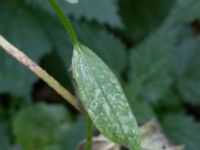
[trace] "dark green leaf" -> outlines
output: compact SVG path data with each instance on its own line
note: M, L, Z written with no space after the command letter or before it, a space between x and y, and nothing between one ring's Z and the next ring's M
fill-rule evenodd
M86 136L86 132L87 128L86 130L85 118L83 117L79 117L71 126L69 130L69 131L64 138L62 148L62 150L74 150L78 145Z
M16 8L12 5L8 2L4 1L6 3L1 6L9 7L7 5L11 5L13 10L9 12L4 11L0 13L0 18L4 18L2 17L7 15L5 13L9 13L10 18L6 18L6 20L0 20L0 23L7 24L3 28L2 33L10 42L23 51L36 62L39 62L39 59L51 49L51 45L48 38L41 25L35 17L33 12L27 8L23 7ZM30 91L32 83L36 80L36 77L31 73L24 67L9 56L4 51L0 50L0 87L0 92L9 92L16 95L28 95Z
M193 118L192 117L181 114L170 114L172 115L168 115L164 118L163 123L162 122L166 135L176 144L182 144L185 146L185 150L198 150L200 149L200 145L199 141L200 137L200 133L197 131L200 131L200 123L195 122Z
M167 21L166 20L166 24L167 22L172 25L172 26L180 24L187 24L193 22L195 20L200 18L200 11L199 13L200 5L200 1L198 0L183 0L179 1L176 1L177 4L175 6L172 10L169 16Z
M89 21L93 21L94 20L100 23L101 24L107 24L116 27L122 27L122 23L119 15L118 14L118 10L117 5L115 0L80 0L80 2L74 5L67 4L65 0L61 0L59 1L64 10L68 15L72 15L76 20L81 20L79 19L84 18ZM25 0L30 4L32 4L38 7L38 6L42 8L44 10L53 14L53 10L51 8L48 3L40 0Z
M7 129L5 125L6 125L4 120L0 118L0 144L1 142L0 146L0 150L10 150L11 148L11 146L9 142L10 138L9 140L8 135Z
M194 104L200 104L200 70L199 72L200 64L200 58L199 60L200 54L200 38L194 39L196 38L189 38L182 42L182 44L177 48L176 53L174 60L174 71L176 75L178 83L178 86L180 93L185 101Z
M141 124L143 124L151 120L151 119L155 119L156 117L156 116L152 107L148 102L142 100L136 99L135 95L134 91L135 92L131 84L130 86L126 86L125 91L128 100L132 110L136 118L138 123Z
M179 29L175 29L170 31L166 30L162 29L164 30L159 30L157 33L152 35L141 44L137 47L132 50L131 57L131 68L132 70L130 75L132 87L136 97L139 99L143 99L154 102L163 96L168 89L173 79L171 75L171 63L174 46L177 36L179 32Z
M189 36L188 31L188 24L192 22L191 16L198 16L197 14L193 14L197 11L189 11L192 10L188 7L192 7L196 10L200 5L193 3L192 2L192 6L188 5L188 1L183 0L183 1L177 3L173 9L170 14L166 19L164 23L159 29L158 31L152 34L140 44L135 48L132 49L131 58L131 67L132 71L130 75L132 81L131 83L133 87L136 97L140 99L145 99L150 101L154 101L160 99L166 92L170 87L173 80L172 69L172 61L174 57L174 53L181 42L184 36ZM190 2L195 1L193 0ZM176 42L179 41L180 43ZM182 11L185 10L187 11ZM186 8L187 5L187 9Z
M15 117L13 123L13 128L15 136L18 142L22 145L25 150L33 150L37 149L42 150L48 147L46 146L59 144L63 139L64 134L68 132L69 126L69 122L70 118L66 111L66 109L61 105L49 105L41 103L33 105L32 105L20 110Z
M110 32L109 32L103 28L90 24L74 22L75 28L78 34L80 41L92 48L108 65L115 74L119 77L121 73L124 69L126 65L127 60L126 53L126 49L123 43L115 36ZM44 21L45 19L45 26L49 35L51 38L55 48L56 49L58 54L65 65L69 68L71 64L72 50L72 48L65 31L53 18L47 15L40 18ZM116 54L114 58L113 54Z
M182 103L181 99L176 91L171 87L171 88L165 95L164 94L162 98L160 98L154 106L157 111L157 115L159 115L161 117L166 114L166 113L171 112L177 113L184 112L183 104Z
M124 44L116 37L111 33L107 31L102 28L97 27L90 25L85 24L81 24L77 25L76 23L76 27L79 37L80 37L80 41L92 49L94 49L94 52L104 60L105 62L117 76L120 76L121 73L124 69L126 65L126 50ZM115 54L115 57L113 57L113 54Z

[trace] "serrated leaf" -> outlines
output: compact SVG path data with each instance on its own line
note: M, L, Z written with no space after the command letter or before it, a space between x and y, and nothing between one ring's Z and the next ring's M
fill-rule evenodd
M96 54L102 58L104 62L108 65L115 74L119 77L121 73L124 69L126 65L127 57L125 45L116 37L110 32L102 28L90 25L85 24L81 23L83 24L78 23L80 24L75 24L76 30L80 38L80 41L92 49L93 49ZM113 57L113 54L115 54L115 57Z
M174 70L177 80L178 84L178 88L180 93L185 101L192 104L200 104L200 70L199 72L200 62L199 58L200 56L200 39L199 37L197 38L188 38L182 42L178 48L177 46L176 53L174 59Z
M41 103L37 103L39 104L31 105L29 106L20 110L16 115L13 121L13 128L16 139L23 147L26 150L36 150L34 149L42 150L49 146L50 145L56 145L63 140L63 134L67 132L69 127L69 121L67 120L70 120L69 115L67 117L67 113L65 108L61 105L49 105Z
M193 121L195 120L191 117L183 114L170 114L172 115L167 115L164 119L162 123L166 134L172 141L176 144L184 145L185 149L186 150L199 150L200 148L200 142L199 144L200 135L198 131L200 131L200 123Z
M115 36L104 28L96 26L92 24L73 22L75 28L77 32L77 34L81 42L88 45L90 47L106 62L111 69L118 77L120 76L122 71L125 69L127 61L127 54L126 49L124 44L119 38ZM69 68L71 64L72 52L72 48L64 29L63 28L55 19L48 15L46 15L41 17L41 19L44 23L45 27L51 38L55 48L58 54L63 62L67 68ZM113 54L116 54L114 58Z
M71 64L72 52L73 47L71 45L68 37L65 30L58 20L57 20L53 17L48 14L44 13L40 13L36 15L39 17L41 23L42 21L43 23L43 27L44 25L45 29L49 36L52 44L59 56L64 65L68 67L66 68L69 68Z
M171 12L164 22L164 23L157 31L153 33L146 39L140 44L135 48L132 49L131 58L131 67L132 71L130 75L132 82L133 87L136 97L140 99L145 99L151 101L155 101L159 99L166 93L174 79L172 72L172 62L176 49L183 40L183 35L188 37L188 24L196 18L191 18L192 15L198 17L198 15L193 13L197 12L198 2L197 5L192 1L192 7L194 7L195 11L189 11L191 10L188 4L188 1L182 0L184 1L178 1L176 5ZM180 43L176 42L179 41Z
M51 49L51 44L46 34L43 29L43 28L35 17L33 11L29 10L21 5L19 8L13 6L10 1L3 1L1 7L11 7L13 11L6 12L8 11L1 11L0 18L6 15L10 17L5 20L0 20L0 25L3 21L4 26L0 29L2 34L13 44L17 47L22 50L30 57L35 61L39 62L40 58L45 54ZM0 92L9 92L15 95L23 96L30 94L31 85L36 81L36 77L31 73L23 66L17 62L2 50L0 50ZM5 13L10 13L8 14Z
M78 3L75 5L71 5L66 3L66 0L59 0L60 3L63 8L63 9L67 14L72 15L75 19L79 21L80 19L84 18L89 21L93 21L94 20L101 24L107 24L114 27L123 27L122 22L119 15L118 16L118 11L117 4L115 0L82 0ZM41 0L25 0L28 2L26 3L32 4L38 7L39 6L40 7L44 10L51 13L52 14L54 14L53 11L47 2L46 3ZM102 14L102 10L104 10L103 12Z
M163 96L168 89L173 79L171 75L171 62L173 54L174 46L178 34L180 29L175 29L170 31L166 30L162 30L158 31L156 34L153 34L140 45L132 50L131 57L131 66L132 70L130 74L131 81L133 92L135 92L135 96L140 99L144 99L149 101L154 102Z
M200 63L199 56L200 58L200 48L199 50L200 43L200 39L199 37L197 38L188 38L181 43L179 47L177 47L176 52L174 59L174 63L173 67L174 73L176 76L179 91L182 96L183 100L192 104L200 104L200 98L199 100L200 94L200 73L199 69Z
M120 86L120 85L115 76L99 57L86 47L80 44L76 44L74 48L72 63L72 68L73 76L75 80L78 87L80 98L86 110L94 123L104 136L113 141L117 143L123 144L135 150L139 150L140 148L139 136L137 123L133 115L130 107Z

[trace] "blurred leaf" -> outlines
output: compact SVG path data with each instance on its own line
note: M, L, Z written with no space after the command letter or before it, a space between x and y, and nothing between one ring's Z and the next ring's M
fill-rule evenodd
M144 99L149 101L154 102L163 96L168 89L173 79L171 75L171 63L174 45L176 41L177 36L179 32L179 29L169 30L160 30L155 34L152 35L148 38L141 44L132 50L131 57L131 69L132 69L130 74L132 90L135 94L135 96L139 99Z
M80 0L78 4L72 5L66 3L66 0L59 0L60 3L63 8L63 9L68 15L72 15L76 20L80 20L83 18L89 21L93 21L94 20L101 24L107 24L114 27L122 27L122 23L119 15L118 14L118 10L117 5L115 0ZM26 3L32 4L38 7L38 6L42 8L44 10L53 14L53 10L50 7L47 1L46 2L39 0L25 0L28 2Z
M113 34L102 28L96 27L91 25L83 24L76 24L76 28L79 36L80 37L80 41L92 49L93 49L96 54L102 58L105 62L112 70L116 74L119 76L120 76L120 74L124 69L126 65L126 49L123 43L116 37ZM114 53L114 58L113 56Z
M94 53L88 48L81 44L77 44L74 48L72 63L72 67L73 77L76 83L80 98L85 108L93 122L103 135L109 139L119 144L124 144L132 149L139 150L140 148L137 123L129 105L122 89L116 77L101 59ZM129 124L129 126L126 125Z
M0 118L0 150L10 150L11 149L11 145L9 144L9 140L7 130L5 126L5 125L4 121Z
M135 97L139 99L143 99L154 102L159 99L165 94L172 82L174 78L172 74L172 61L174 57L174 53L179 45L184 39L181 38L185 37L190 36L188 32L189 23L195 20L191 20L191 15L194 15L195 11L187 11L191 9L188 7L193 7L197 10L198 5L200 10L200 5L193 3L193 6L187 5L189 1L183 0L182 1L178 1L168 17L166 19L163 24L157 31L153 33L139 45L132 49L131 55L130 60L131 58L131 68L132 70L130 74L131 79L131 83L136 96ZM195 14L196 18L198 16Z
M177 3L173 9L172 10L168 18L165 23L167 23L167 22L173 26L181 23L182 24L187 24L192 22L197 19L200 19L200 11L199 13L200 5L200 1L198 0L177 0L176 3Z
M162 123L166 134L175 144L180 144L185 146L185 150L198 150L200 149L200 145L199 141L200 137L200 133L197 131L200 131L200 123L195 122L193 118L189 116L181 114L170 114L165 117Z
M38 14L37 12L37 17L39 18L40 22L42 22L45 29L48 34L48 35L53 46L58 56L66 67L67 71L71 65L72 53L73 48L69 40L69 38L65 30L58 20L48 14L39 12Z
M73 123L69 129L69 133L68 131L66 135L63 139L62 146L62 150L75 150L78 145L86 136L86 129L85 118L83 116L79 116L75 122Z
M132 86L132 85L130 86L126 86L125 88L125 92L130 105L133 112L135 116L137 121L140 125L145 123L146 122L150 121L151 119L155 119L156 117L156 116L152 107L147 101L143 101L143 100L136 99Z
M91 48L105 61L115 74L119 77L121 73L124 69L126 65L127 61L127 57L125 45L115 36L110 32L109 32L103 28L90 24L74 22L74 25L76 30L78 34L78 36L81 42L87 45ZM57 52L64 64L65 65L69 68L71 64L72 52L72 47L67 36L67 34L65 31L55 19L47 15L41 17L41 20L43 20L46 28ZM114 58L113 54L116 54Z
M7 25L7 23L10 19L12 16L13 9L11 4L10 6L9 4L9 0L8 1L4 0L1 0L0 3L0 8L1 12L0 17L0 33L2 34L4 31Z
M184 112L183 104L182 103L181 99L178 94L178 92L177 94L171 86L171 89L164 95L163 96L163 97L158 100L156 104L154 104L154 107L156 111L157 115L157 116L161 117L167 113L172 112L177 113Z
M3 1L3 7L8 7L7 4L12 6L12 11L8 12L4 11L0 13L0 17L7 15L4 13L11 13L9 19L4 20L0 20L0 24L2 22L6 24L3 29L1 34L2 34L13 44L17 47L22 50L35 61L39 63L39 59L51 49L51 45L47 36L43 29L43 28L35 17L33 12L29 9L22 6L17 7L11 4L10 1ZM27 69L17 62L7 54L4 51L0 50L0 88L0 92L9 92L15 95L28 95L30 91L31 86L36 79L36 77L31 73Z
M175 0L149 0L145 1L137 0L120 0L120 5L119 3L120 8L120 12L126 26L125 35L129 37L130 37L131 40L137 40L142 38L146 35L151 31L157 28L162 22L175 2Z
M144 101L137 101L133 106L132 104L132 108L134 115L135 113L136 119L138 122L138 123L142 124L146 122L156 118L156 116L153 109L149 103Z
M200 69L199 71L200 65L200 38L194 39L196 38L189 38L185 40L184 40L181 45L177 48L174 60L174 71L176 75L178 83L178 86L180 93L185 101L194 104L200 104Z
M37 103L39 104L31 105L29 106L20 110L15 117L13 123L13 128L15 136L18 142L22 145L25 150L33 150L37 149L39 150L43 150L48 146L57 144L62 141L64 134L68 131L69 127L69 122L70 118L66 111L66 109L61 105L49 105L41 103Z

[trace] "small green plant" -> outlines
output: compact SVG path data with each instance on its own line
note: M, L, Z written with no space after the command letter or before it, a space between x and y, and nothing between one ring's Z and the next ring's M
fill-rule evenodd
M200 73L199 69L200 63L200 20L200 0L155 0L149 1L127 0L48 0L44 1L38 0L0 0L0 7L0 142L0 149L5 150L17 149L36 150L124 150L123 146L131 150L200 150L199 142L200 118ZM4 51L11 55L37 75L39 78L33 75L29 71L7 55ZM171 143L181 145L175 148ZM63 98L67 101L59 100ZM52 87L58 94L51 89Z
M72 25L68 17L64 15L63 11L59 6L56 0L48 0L56 12L58 16L63 24L69 36L74 48L73 52L72 65L72 74L77 86L78 95L83 105L87 115L89 115L87 120L88 126L88 141L86 146L87 150L91 150L91 145L92 129L91 124L94 123L104 136L118 144L126 145L128 147L132 150L141 150L141 147L139 133L139 129L136 120L134 116L124 93L116 77L103 61L91 50L79 42L76 35ZM2 47L6 49L9 53L15 57L21 62L26 65L34 72L58 92L62 96L68 100L73 106L79 110L81 109L78 105L77 100L55 80L32 61L24 54L15 48L10 46L1 36L0 42L3 43ZM90 120L91 117L92 123Z

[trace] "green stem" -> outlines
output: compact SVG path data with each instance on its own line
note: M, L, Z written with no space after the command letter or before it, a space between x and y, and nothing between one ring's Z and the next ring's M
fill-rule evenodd
M93 131L92 122L88 114L86 114L86 118L87 128L87 133L86 146L86 150L91 150L92 148L92 141Z
M74 29L71 23L69 18L67 17L69 16L66 16L56 0L48 0L51 5L54 9L57 15L64 26L66 30L67 31L71 41L72 45L74 45L78 43L78 40Z

